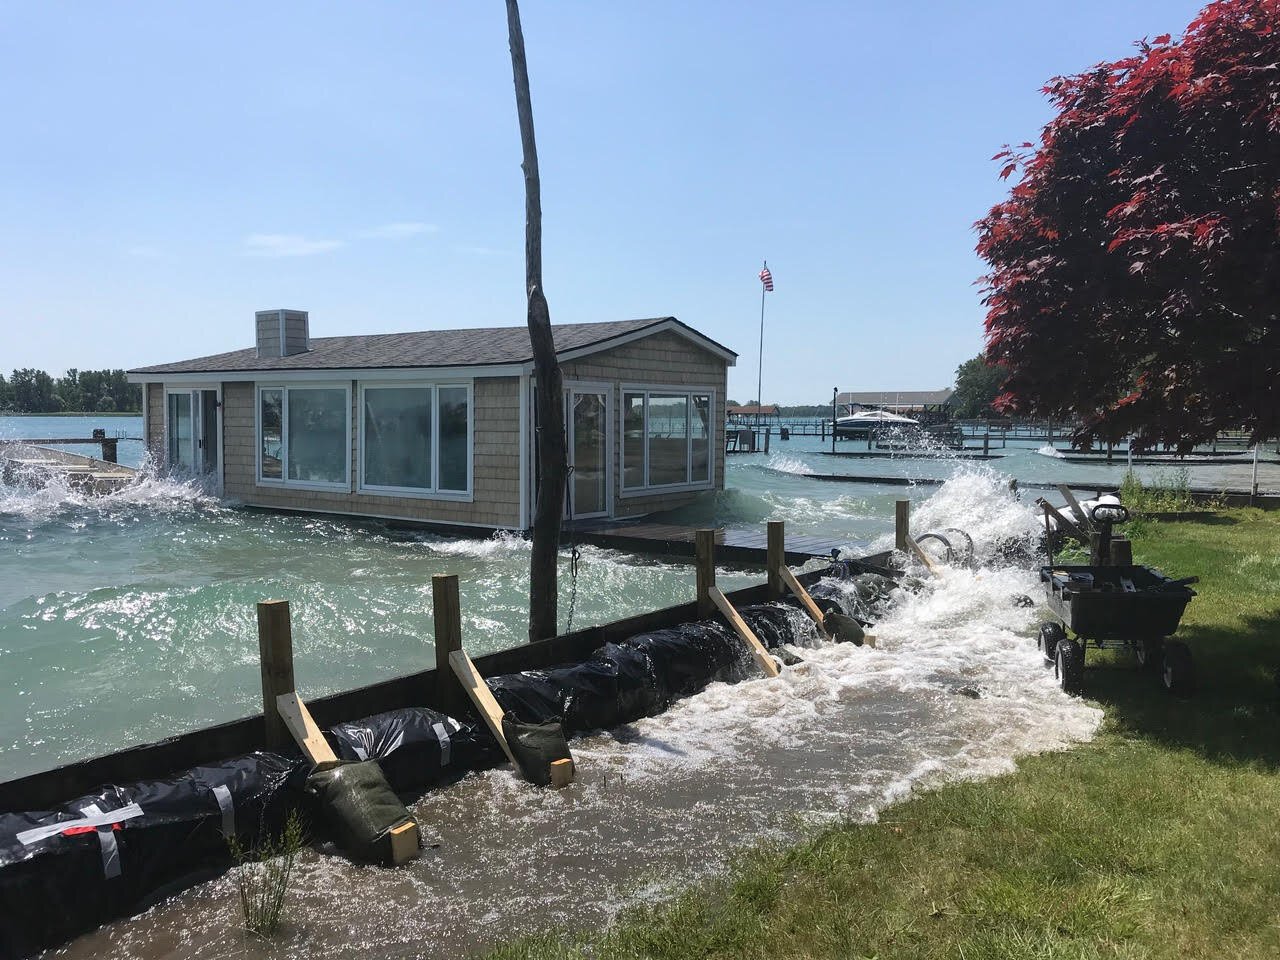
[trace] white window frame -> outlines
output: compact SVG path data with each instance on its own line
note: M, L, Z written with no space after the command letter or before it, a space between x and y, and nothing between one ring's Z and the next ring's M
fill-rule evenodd
M474 399L474 381L453 379L441 380L383 380L360 381L358 406L361 425L358 447L358 493L371 495L462 502L474 502L474 438L476 413ZM365 477L365 436L363 430L366 390L415 388L431 390L432 411L432 485L430 489L367 484ZM439 489L440 457L440 411L438 393L441 388L465 388L467 401L466 470L466 489L462 491Z
M260 487L351 492L352 407L352 391L350 382L319 381L315 382L293 382L285 383L269 381L255 383L254 437L255 441L255 485ZM346 424L345 435L344 481L338 482L306 481L288 479L289 437L289 392L297 389L343 389L345 396ZM281 390L281 478L265 478L262 474L262 392L273 390Z
M716 413L718 409L716 389L709 386L669 385L653 384L624 383L619 387L618 430L619 468L621 472L620 498L632 498L650 496L659 493L709 490L713 488L717 458L716 439L717 434ZM649 467L649 398L652 394L685 396L689 418L687 436L687 476L691 476L693 469L693 396L704 395L709 398L710 415L708 426L708 468L706 478L686 481L682 483L652 485L648 483ZM627 394L644 394L644 413L642 463L644 485L632 487L626 487L626 418Z

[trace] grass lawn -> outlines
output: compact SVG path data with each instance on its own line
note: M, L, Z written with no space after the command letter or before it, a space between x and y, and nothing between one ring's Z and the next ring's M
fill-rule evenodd
M837 826L792 849L753 851L719 883L702 885L661 906L627 913L607 932L536 937L505 946L494 958L610 957L1053 958L1274 958L1280 956L1280 702L1274 673L1280 665L1280 515L1238 509L1175 522L1138 521L1133 527L1135 558L1173 575L1202 577L1179 632L1195 656L1200 690L1191 701L1173 701L1151 677L1134 678L1132 661L1089 653L1085 692L1107 710L1097 741L1069 752L1026 757L1013 775L926 792L884 811L879 824Z

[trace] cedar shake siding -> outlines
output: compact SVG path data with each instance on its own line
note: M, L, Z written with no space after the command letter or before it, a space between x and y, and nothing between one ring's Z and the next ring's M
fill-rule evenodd
M518 377L475 379L473 393L474 421L473 492L471 502L355 492L359 482L359 446L361 440L358 381L350 382L353 409L349 492L299 489L256 482L256 385L251 382L223 382L224 496L255 506L383 517L428 523L477 525L515 529L519 524L519 470Z
M608 350L561 364L564 381L612 382L613 490L614 516L621 518L674 509L692 502L702 491L678 491L623 495L622 430L622 407L624 387L646 385L687 388L709 388L714 394L711 445L713 490L724 487L725 447L724 429L727 364L723 358L699 347L683 336L670 332L663 332Z
M146 451L157 466L165 462L165 402L164 385L160 383L147 383L145 387L145 394L147 433L145 440Z

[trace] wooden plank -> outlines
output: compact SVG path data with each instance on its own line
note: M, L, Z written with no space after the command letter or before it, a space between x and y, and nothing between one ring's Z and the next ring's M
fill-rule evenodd
M484 680L465 651L457 650L450 653L448 659L452 669L483 720L511 763L519 770L519 766L506 740L502 727L502 711Z
M309 761L313 764L336 762L337 758L296 691L278 695L276 705L280 716L291 735Z
M712 586L707 593L734 630L748 645L762 669L768 677L776 677L780 673L778 666L762 644L719 588Z
M910 499L900 499L895 502L895 548L905 552L908 548L907 541L909 537L910 523Z
M290 608L287 600L268 600L257 603L257 618L260 658L260 668L266 743L269 748L281 748L289 743L290 733L277 709L278 697L295 690L292 650Z
M710 616L713 608L709 593L715 584L715 548L712 530L704 529L697 531L695 572L696 582L696 600L699 616L705 618Z
M397 866L410 861L418 857L421 850L417 821L410 821L392 829L389 833L391 860L392 864Z
M796 578L788 567L782 566L779 571L780 577L785 584L799 600L803 609L818 626L821 633L826 634L823 614L804 587Z
M941 577L941 572L937 565L919 545L915 539L908 533L906 536L906 543L909 550L926 568L934 577Z
M781 569L785 567L785 524L781 521L768 521L767 526L767 580L770 593L775 597L781 597L784 592L784 581L781 575Z
M573 782L575 775L575 765L573 759L560 759L551 762L550 767L551 786L560 789L566 787Z
M1057 488L1065 500L1067 505L1078 520L1080 525L1083 530L1088 531L1092 530L1092 523L1084 510L1068 486L1064 484L1058 484Z
M461 620L458 579L456 575L438 574L432 577L434 632L435 674L435 706L450 715L456 716L465 709L466 697L454 673L448 666L448 657L453 651L462 650Z

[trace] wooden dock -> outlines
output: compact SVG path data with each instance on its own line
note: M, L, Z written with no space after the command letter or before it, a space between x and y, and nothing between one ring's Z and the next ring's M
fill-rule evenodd
M694 557L696 528L683 525L640 521L588 520L565 524L562 536L562 545L575 541L605 548L645 554ZM765 530L717 528L715 532L716 557L722 562L765 566L767 557L767 539ZM786 542L786 564L801 564L814 557L830 559L833 552L849 548L862 552L867 542L827 537L812 537L788 535Z

